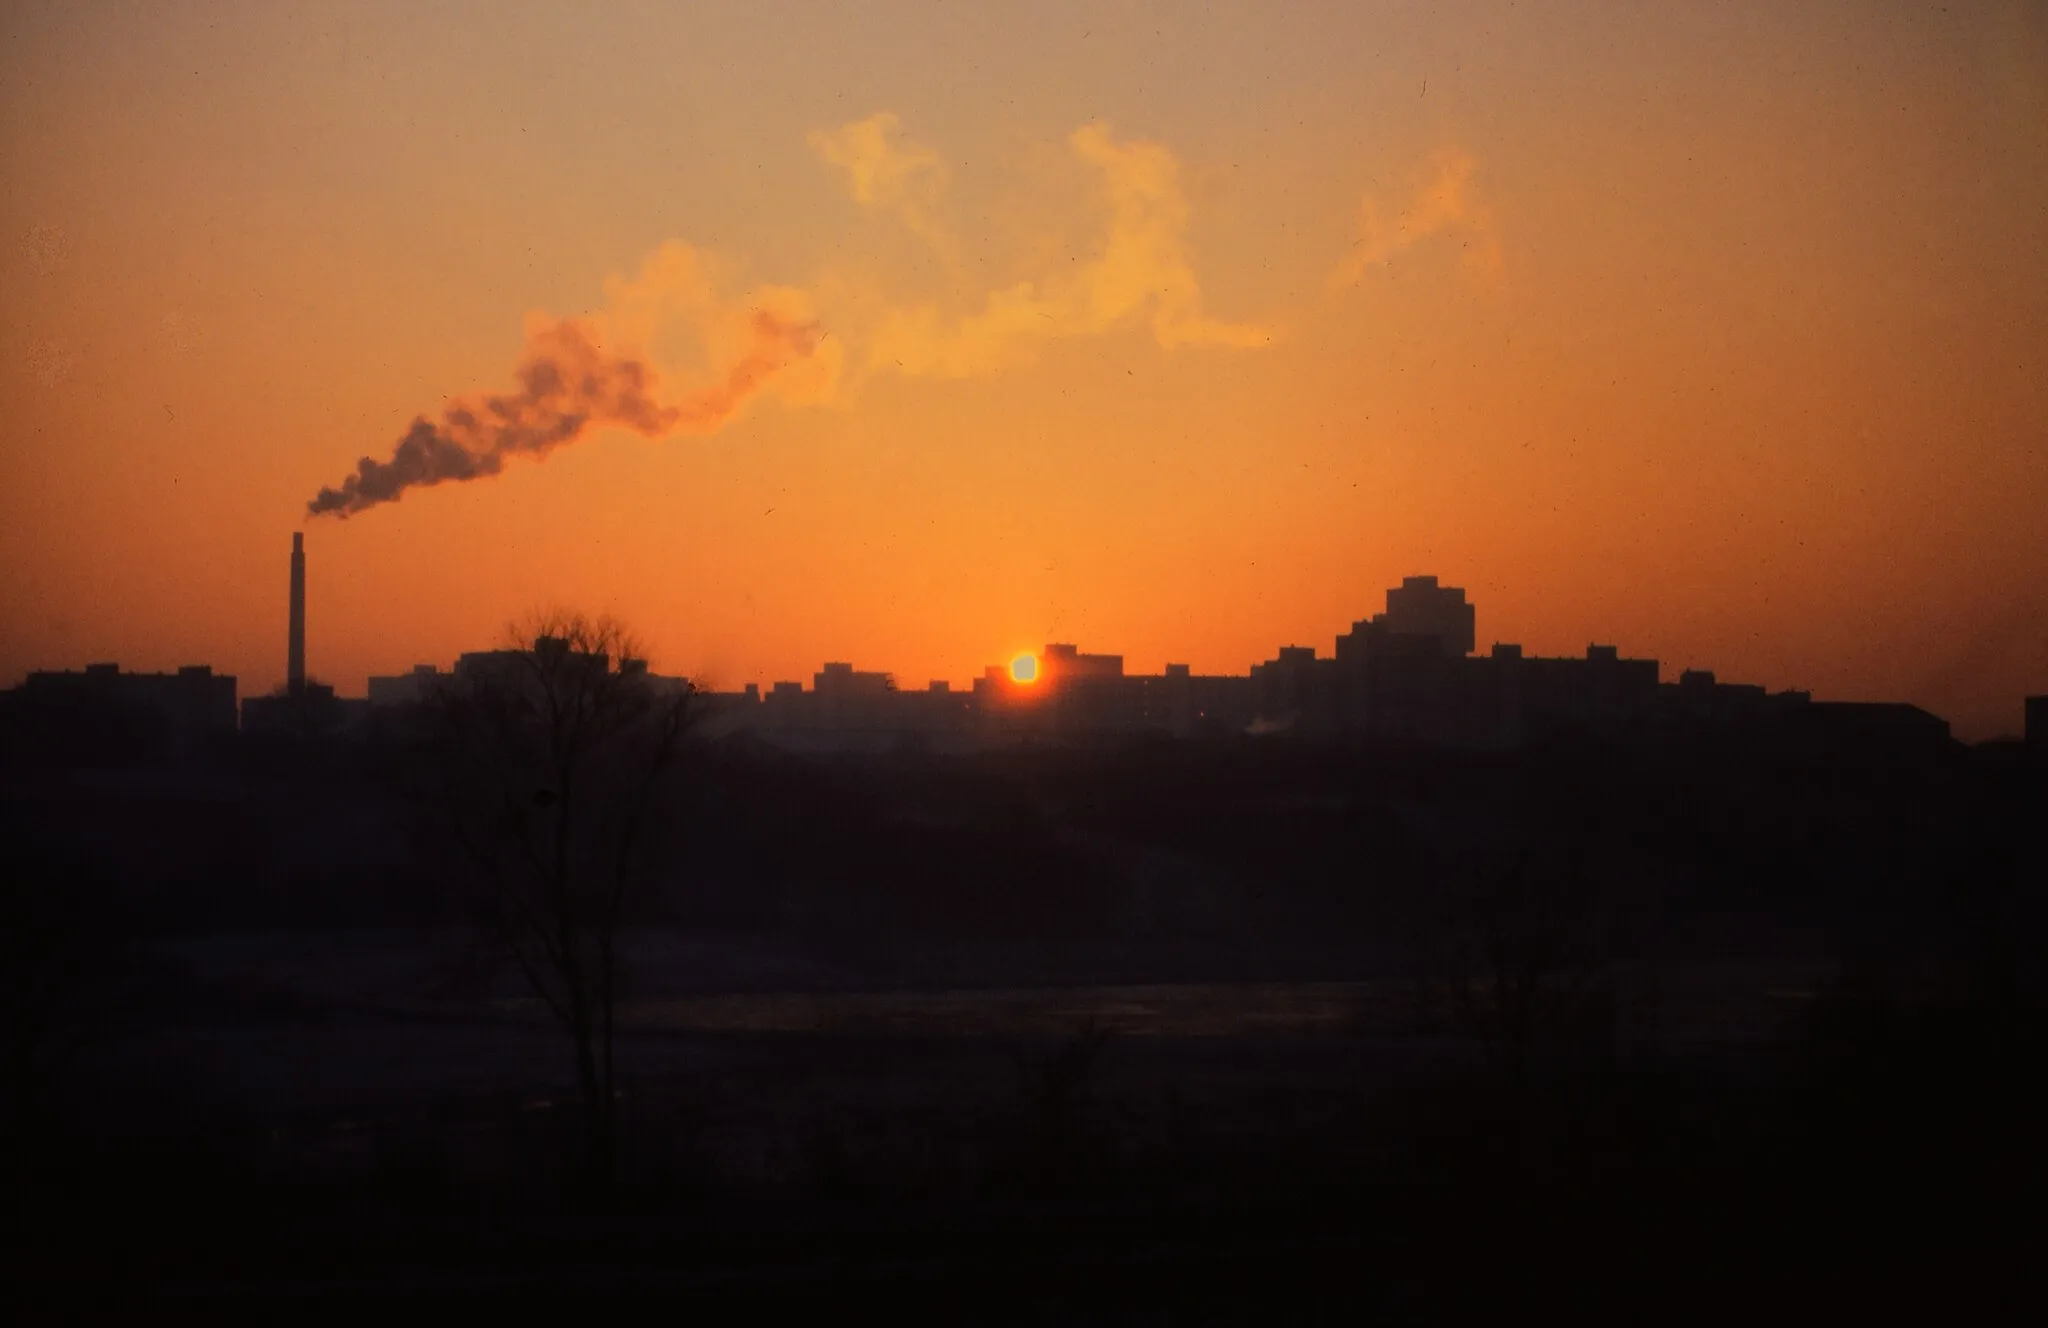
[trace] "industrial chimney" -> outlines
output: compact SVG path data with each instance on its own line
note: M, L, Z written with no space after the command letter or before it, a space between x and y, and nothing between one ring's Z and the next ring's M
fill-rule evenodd
M290 569L289 632L288 659L288 693L296 697L303 693L305 684L305 559L302 533L294 532Z

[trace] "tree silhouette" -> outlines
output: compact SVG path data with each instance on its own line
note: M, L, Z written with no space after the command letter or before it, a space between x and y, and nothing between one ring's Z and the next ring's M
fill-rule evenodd
M1425 1002L1442 1007L1456 1025L1479 1042L1496 1068L1517 1082L1530 1070L1530 1058L1544 1047L1609 1033L1599 1017L1614 995L1615 959L1623 913L1609 879L1580 834L1527 828L1501 843L1473 852L1396 892L1397 925L1409 946Z
M469 903L489 942L516 967L573 1041L583 1113L585 1179L601 1188L615 1176L617 1144L615 1035L621 976L620 931L647 902L676 813L672 780L692 713L690 684L651 676L632 636L615 620L558 611L534 614L509 629L510 648L470 658L430 697L440 804L468 862Z

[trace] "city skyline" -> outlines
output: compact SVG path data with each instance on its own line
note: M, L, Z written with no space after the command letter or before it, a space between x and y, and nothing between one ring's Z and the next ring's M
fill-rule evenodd
M46 1319L531 1317L673 1301L714 1316L996 1323L1586 1317L2021 1304L2038 1286L2011 1199L2038 1189L2048 985L2048 0L1738 0L1666 5L1587 0L866 0L603 0L11 0L0 28L0 870L8 911L0 1169L21 1271L5 1294Z
M940 678L909 686L892 671L857 669L851 660L826 660L805 683L788 677L731 684L658 670L631 625L562 608L531 615L488 648L462 651L446 671L434 661L367 677L360 695L348 695L307 671L306 555L303 532L293 533L289 563L286 684L237 698L239 679L204 665L181 665L175 673L122 670L117 661L93 661L80 670L39 670L0 697L43 725L102 727L151 710L185 748L225 732L360 735L374 713L447 698L520 672L511 662L571 646L552 632L602 635L619 655L591 654L601 670L695 690L701 727L717 738L743 732L798 751L874 750L904 743L963 752L1037 741L1292 735L1314 741L1419 743L1428 746L1510 750L1572 734L1633 742L1688 741L1718 733L1749 743L1945 744L1955 737L1951 721L1909 703L1815 698L1810 689L1772 689L1693 666L1666 680L1661 660L1624 655L1615 643L1590 642L1582 655L1546 656L1502 640L1478 650L1477 605L1433 574L1413 574L1385 591L1383 611L1353 620L1326 655L1313 645L1282 644L1246 671L1199 672L1186 662L1166 662L1156 674L1127 670L1124 655L1082 651L1077 643L1050 642L985 667L966 689ZM2022 698L2023 728L2008 736L2040 741L2036 696Z
M1617 659L1644 671L1650 686L1669 692L1682 687L1744 693L1744 699L1791 698L1803 703L1814 695L1813 688L1732 681L1705 662L1671 667L1655 656L1620 656L1614 637L1589 636L1584 653L1530 650L1521 642L1494 637L1489 650L1481 652L1474 604L1463 587L1443 586L1436 574L1410 574L1385 592L1386 611L1350 621L1350 630L1336 632L1332 651L1288 641L1242 669L1198 667L1184 660L1163 659L1155 672L1127 668L1125 654L1081 653L1077 642L1044 641L985 664L960 687L956 678L911 679L895 669L855 669L855 660L823 658L816 670L794 669L791 676L723 680L683 671L665 675L692 683L705 698L757 702L837 692L847 695L928 693L970 700L975 707L1031 704L1035 694L1057 693L1063 681L1103 678L1136 684L1186 679L1257 684L1260 675L1303 665L1339 666L1367 628L1442 639L1444 657L1454 661L1554 664ZM424 682L460 675L464 664L512 646L516 624L507 624L493 644L454 651L449 671L434 661L416 661L397 672L368 671L358 687L348 688L307 663L307 556L304 531L294 531L290 550L284 678L275 686L242 690L239 700L271 705L281 697L297 697L310 685L326 697L374 707L419 699ZM241 674L206 663L181 662L173 668L123 669L119 660L99 659L30 669L14 684L135 677L149 687L174 686L198 677L236 692ZM1944 731L1965 741L2031 737L2037 695L2013 698L2011 722L1985 733L1957 732L1953 718L1936 714ZM1231 727L1254 733L1272 731L1271 691L1256 703L1248 692ZM1897 698L1856 697L1830 699L1837 708L1860 706L1933 711ZM621 629L642 641L637 625L621 622ZM633 661L644 668L658 662L650 658ZM248 727L246 712L236 726Z
M1968 738L2012 731L2014 698L2048 688L2048 409L2035 347L2048 343L2048 24L2038 6L1762 5L1616 15L1608 5L1324 8L1112 6L697 13L520 3L387 13L225 2L196 8L14 6L0 22L7 349L0 381L0 685L67 660L165 670L204 656L263 691L277 683L274 532L316 504L309 581L314 669L352 692L374 671L454 655L536 604L569 604L636 622L675 671L729 681L801 676L827 656L958 682L1043 641L1113 642L1137 666L1239 671L1282 640L1317 639L1418 567L1436 568L1487 603L1491 632L1544 655L1579 652L1590 624L1658 660L1856 700L1904 699L1950 717Z

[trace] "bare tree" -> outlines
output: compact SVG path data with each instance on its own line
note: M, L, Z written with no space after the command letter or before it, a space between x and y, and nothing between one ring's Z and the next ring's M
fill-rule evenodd
M1544 1046L1578 1042L1595 1033L1613 993L1622 910L1607 874L1578 835L1536 832L1510 836L1508 842L1456 855L1443 872L1410 883L1396 901L1397 925L1409 944L1423 1002L1440 1009L1484 1047L1496 1067L1518 1082L1528 1072L1531 1056Z
M433 697L440 804L468 862L472 905L486 937L519 971L573 1041L582 1107L587 1178L600 1186L614 1178L617 1143L615 1036L621 985L620 933L646 901L675 822L671 780L692 714L692 689L686 681L650 676L633 636L613 619L557 611L532 615L511 627L507 649L471 657Z

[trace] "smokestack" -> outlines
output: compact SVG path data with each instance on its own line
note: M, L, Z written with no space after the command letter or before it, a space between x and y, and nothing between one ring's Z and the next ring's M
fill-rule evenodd
M289 632L288 659L288 692L295 696L303 693L305 682L305 559L302 533L294 532L290 569Z

